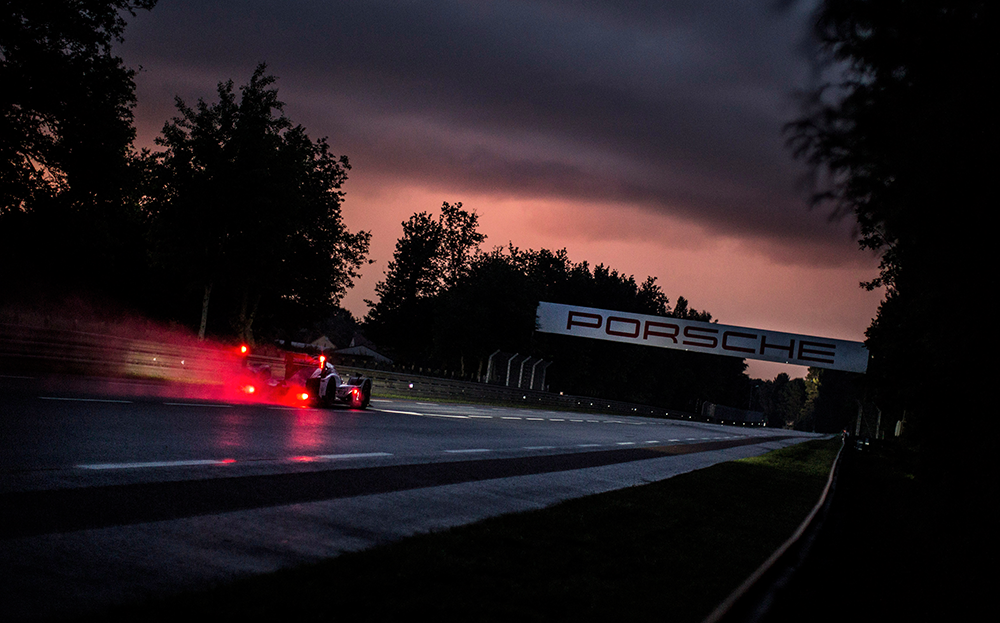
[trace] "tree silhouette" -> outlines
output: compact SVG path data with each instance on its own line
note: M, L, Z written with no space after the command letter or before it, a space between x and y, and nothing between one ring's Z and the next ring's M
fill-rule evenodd
M479 245L486 237L478 231L478 215L473 211L464 210L460 202L454 205L444 202L437 218L428 212L415 213L403 224L403 235L398 239L392 260L388 264L384 279L376 284L377 302L367 301L370 309L365 322L368 333L376 342L391 347L396 354L412 360L422 360L428 355L431 341L427 338L427 330L432 321L432 300L442 292L457 283L466 275Z
M11 0L0 8L0 153L0 258L7 265L33 256L34 262L4 276L9 290L23 276L22 287L91 287L122 295L122 283L137 280L144 265L143 216L134 193L141 170L133 165L131 146L133 138L134 72L112 53L113 43L122 41L126 23L123 15L154 7L155 0L73 2L66 0Z
M790 126L790 141L797 155L813 165L818 183L814 201L856 218L863 248L875 250L881 255L881 273L865 286L886 288L886 298L867 334L872 360L868 373L873 399L896 420L906 413L915 444L941 444L941 418L961 415L964 424L985 424L973 402L951 388L971 385L962 373L972 361L976 341L956 336L946 306L956 303L973 310L987 304L984 295L996 278L985 272L990 246L982 219L993 204L997 117L992 87L999 63L994 41L997 23L995 3L965 0L944 2L828 0L819 9L816 31L825 51L826 72L839 77L817 89L807 103L804 117Z
M182 283L201 291L200 336L205 334L210 303L220 287L231 332L252 341L252 326L260 308L280 300L319 310L336 304L353 282L367 254L370 236L367 232L349 233L342 222L340 207L349 164L346 156L333 157L325 140L312 141L302 126L294 126L284 114L274 81L262 63L236 96L232 80L218 85L218 102L210 104L201 99L193 109L177 98L178 117L167 123L156 143L165 148L158 158L157 196L154 205L161 261Z

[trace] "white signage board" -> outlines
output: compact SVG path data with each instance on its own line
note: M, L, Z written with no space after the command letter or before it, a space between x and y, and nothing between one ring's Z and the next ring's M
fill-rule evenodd
M536 314L537 330L543 332L729 356L863 373L867 370L868 352L863 343L688 320L598 309L579 306L540 302Z

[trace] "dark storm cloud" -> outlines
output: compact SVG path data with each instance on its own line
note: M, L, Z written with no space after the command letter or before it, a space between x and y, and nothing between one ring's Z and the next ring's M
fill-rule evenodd
M806 61L794 51L805 33L805 21L794 11L774 12L771 2L619 2L538 0L533 2L204 2L162 0L152 14L135 19L124 51L127 62L146 65L154 82L157 72L194 73L245 82L257 61L268 61L295 121L304 123L313 134L329 134L332 146L369 170L397 178L448 183L468 190L635 203L649 210L683 216L723 234L843 244L831 239L842 234L808 213L793 186L798 170L782 143L781 126L796 115L790 95L806 83ZM196 93L211 100L212 81Z

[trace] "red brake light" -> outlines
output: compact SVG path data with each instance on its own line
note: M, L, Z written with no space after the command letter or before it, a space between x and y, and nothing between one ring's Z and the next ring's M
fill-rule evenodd
M245 354L248 353L248 346L244 344L245 345L241 345L240 350L241 354Z
M299 396L301 400L303 400L304 401L309 399L309 394L305 392L302 392Z

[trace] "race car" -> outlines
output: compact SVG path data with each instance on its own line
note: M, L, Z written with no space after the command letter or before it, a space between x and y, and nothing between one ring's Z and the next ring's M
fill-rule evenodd
M313 397L314 404L318 406L330 406L334 404L345 404L353 408L366 409L371 401L372 385L371 379L361 376L351 376L344 382L334 367L324 356L319 356L319 366L308 372L309 368L303 368L294 374L299 378L303 375L308 374L304 384L307 393Z
M272 377L270 365L244 364L245 377L242 386L243 393L258 399L290 404L323 407L342 404L359 409L367 408L371 400L372 380L362 376L352 376L345 382L325 356L314 357L297 353L287 353L285 359L285 378L281 380Z

